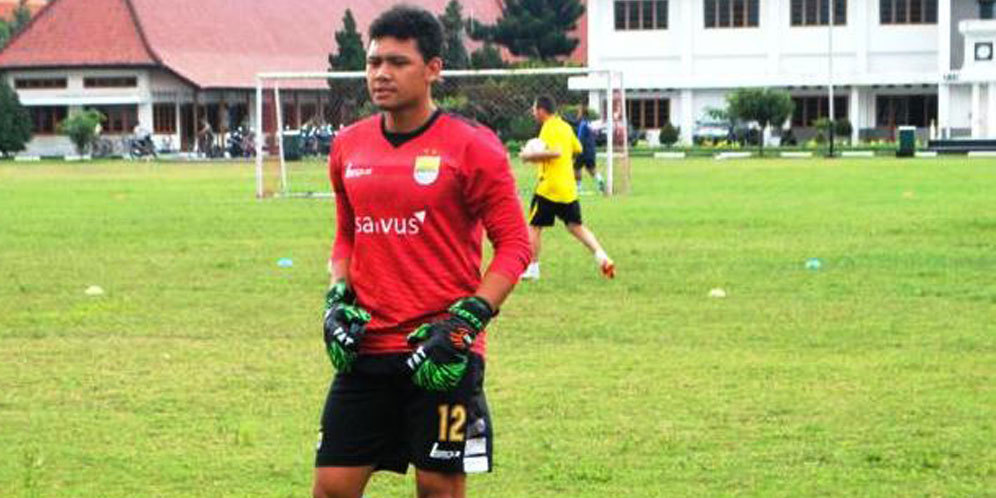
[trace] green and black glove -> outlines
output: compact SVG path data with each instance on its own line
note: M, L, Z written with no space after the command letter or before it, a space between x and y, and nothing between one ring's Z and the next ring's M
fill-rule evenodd
M345 281L339 281L331 287L326 295L323 325L326 349L333 366L340 372L349 372L357 355L360 341L365 331L365 326L370 320L371 316L366 310L356 304L356 297L352 290L347 287Z
M406 361L407 367L411 370L413 382L423 389L435 391L449 391L456 387L465 374L468 363L468 353L478 333L482 331L494 314L489 304L480 297L474 296L458 300L448 310L450 317L428 324L423 324L408 336L408 343L417 348Z

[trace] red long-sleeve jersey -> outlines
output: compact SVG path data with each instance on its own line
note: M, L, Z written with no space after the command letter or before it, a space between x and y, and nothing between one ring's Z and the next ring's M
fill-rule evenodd
M330 258L337 261L348 258L350 281L360 304L373 315L361 344L360 353L380 354L410 351L405 338L418 325L440 318L455 300L474 294L481 281L482 235L485 230L495 250L488 271L498 272L515 282L530 261L530 247L525 222L505 150L496 136L487 128L454 115L438 112L424 128L400 143L389 141L380 116L371 117L346 128L335 137L329 163L330 176L336 199L337 231ZM486 345L486 334L480 334L472 349L483 356Z

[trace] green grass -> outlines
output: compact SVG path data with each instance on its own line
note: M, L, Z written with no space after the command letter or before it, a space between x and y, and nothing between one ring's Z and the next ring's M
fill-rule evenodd
M490 339L488 390L497 432L495 474L471 477L472 497L872 496L996 496L996 161L944 158L925 160L866 160L634 161L632 194L612 199L583 197L584 218L619 264L619 279L603 282L591 257L560 228L544 236L543 280L522 284L507 303ZM68 496L273 497L308 496L318 419L331 371L320 345L318 319L334 210L332 200L254 200L250 165L0 163L0 497ZM406 477L377 474L366 495L371 498L410 496L411 473ZM531 172L520 168L520 191L529 192ZM803 263L814 256L824 263L819 271L806 270ZM89 285L103 286L104 297L83 295ZM729 292L724 300L706 296L717 286ZM281 257L293 258L294 268L277 268Z

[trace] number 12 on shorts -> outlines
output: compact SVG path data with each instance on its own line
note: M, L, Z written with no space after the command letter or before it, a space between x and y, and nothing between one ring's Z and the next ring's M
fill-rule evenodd
M438 440L441 442L460 442L464 441L464 429L466 422L466 410L464 406L459 404L450 405L441 403L438 407L439 417L439 429Z

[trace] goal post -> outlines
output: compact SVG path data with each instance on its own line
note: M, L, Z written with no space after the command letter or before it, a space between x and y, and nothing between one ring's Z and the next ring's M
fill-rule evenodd
M514 158L523 142L538 134L539 127L532 118L530 109L536 96L547 95L555 101L559 113L574 125L580 108L587 108L598 143L597 166L604 174L607 194L625 193L629 187L629 143L624 82L621 73L607 70L584 68L532 68L521 69L445 70L433 88L433 99L443 109L467 116L494 130ZM376 112L367 94L364 72L265 72L257 74L255 107L256 197L326 197L331 195L326 170L327 154L336 131Z

